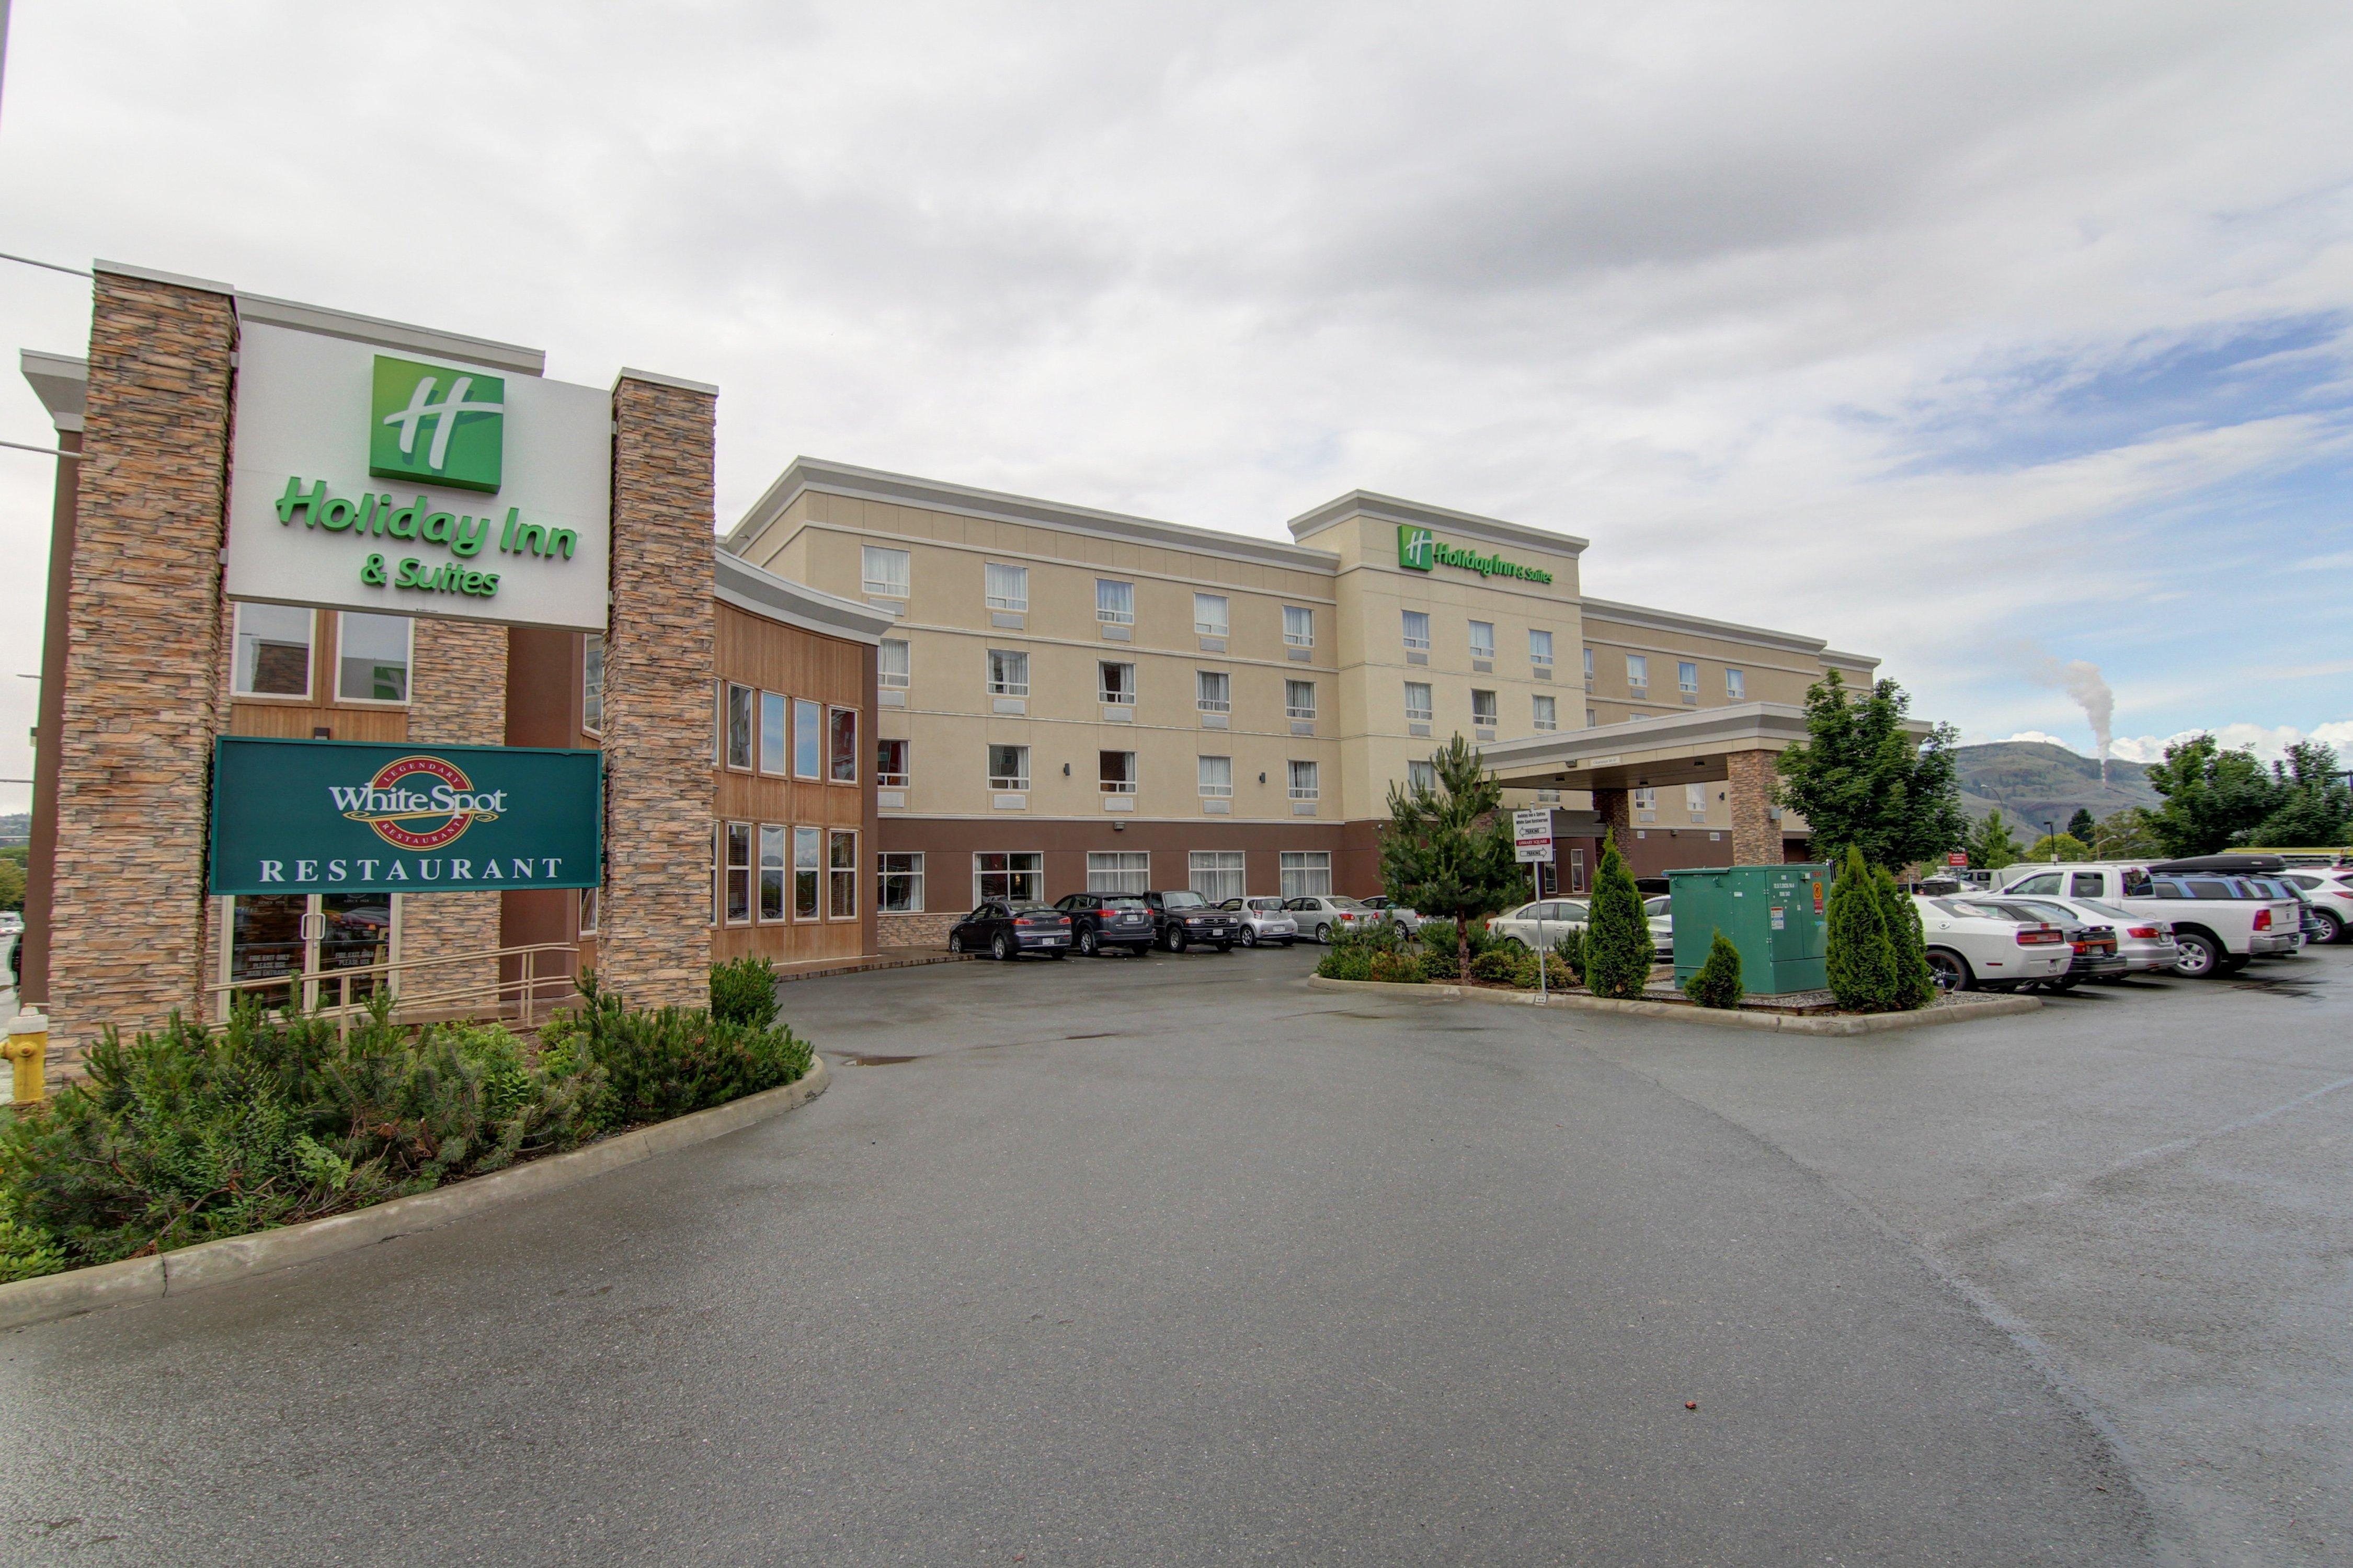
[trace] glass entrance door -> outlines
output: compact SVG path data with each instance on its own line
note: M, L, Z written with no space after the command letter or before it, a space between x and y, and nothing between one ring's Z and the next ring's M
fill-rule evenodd
M227 980L231 984L286 976L284 985L257 986L246 993L271 1009L298 1004L307 1010L342 1005L345 987L334 978L338 972L391 963L396 947L394 898L381 893L238 896L231 900ZM350 1001L356 1006L373 994L381 977L374 974L353 977L349 985Z

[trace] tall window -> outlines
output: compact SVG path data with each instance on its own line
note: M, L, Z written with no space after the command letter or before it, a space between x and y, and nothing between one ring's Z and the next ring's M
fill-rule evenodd
M1221 637L1228 636L1229 628L1229 602L1226 595L1198 593L1194 595L1195 628L1198 636Z
M345 612L339 616L337 697L343 700L403 702L408 700L412 623L408 617Z
M1290 760L1287 764L1289 784L1288 789L1289 798L1297 801L1314 801L1320 796L1318 763L1313 760Z
M1699 690L1698 667L1695 662L1683 661L1678 663L1678 689L1682 694L1696 696Z
M1137 785L1136 753L1130 752L1103 751L1099 752L1099 780L1101 793L1107 795L1134 795Z
M1727 668L1725 672L1726 694L1730 701L1745 701L1745 672L1738 668Z
M1283 610L1283 637L1286 646L1303 648L1313 647L1313 610L1304 606L1284 605Z
M754 828L750 823L726 823L723 835L724 850L723 900L725 919L728 923L744 923L752 919L753 899L752 895Z
M906 640L885 639L879 645L878 662L878 684L881 689L904 689L911 686L911 646Z
M979 852L975 854L976 903L993 899L1003 900L1018 904L1042 901L1042 854L1039 852Z
M1428 723L1433 721L1432 688L1428 682L1407 682L1404 687L1405 700L1405 715L1408 721Z
M828 776L832 783L857 783L856 760L858 749L858 714L856 710L838 707L828 710L829 745L828 752Z
M858 875L857 835L854 831L836 829L829 832L828 879L828 919L847 920L856 918L855 890Z
M1588 706L1586 710L1586 728L1598 727L1598 710Z
M1583 676L1589 690L1595 675L1595 659L1593 647L1585 647L1582 651Z
M586 634L583 639L583 682L582 729L595 735L602 731L602 700L604 682L605 640L600 634Z
M1029 747L992 743L987 747L990 788L999 791L1026 791L1029 786Z
M1283 851L1279 854L1280 894L1286 899L1314 896L1329 896L1332 891L1329 851Z
M862 586L865 593L871 595L906 598L909 595L911 553L905 550L867 545L862 548Z
M1657 820L1655 788L1641 787L1631 792L1638 822L1653 823Z
M1408 784L1410 792L1434 792L1437 786L1437 773L1434 763L1428 760L1412 760L1408 763Z
M1141 894L1150 888L1149 854L1144 852L1118 851L1114 852L1089 852L1087 856L1087 890L1093 893Z
M595 888L580 889L576 932L583 936L596 934L598 930L600 889Z
M759 770L763 773L782 776L789 773L790 731L788 698L784 694L763 691L760 695Z
M1197 671L1197 708L1203 712L1225 713L1230 710L1230 677L1226 671Z
M987 652L988 689L991 696L1026 698L1029 693L1029 655L1025 652L990 648Z
M758 828L758 877L759 919L763 921L783 921L786 917L786 870L787 830L785 826L763 824Z
M1096 613L1100 623L1125 626L1133 625L1134 620L1134 590L1132 582L1098 579L1096 583Z
M810 700L794 700L794 773L797 778L814 779L822 777L824 705Z
M1314 681L1293 680L1287 679L1285 683L1285 700L1287 718L1295 721L1313 721L1316 716L1316 689Z
M1704 784L1686 784L1685 789L1687 812L1692 822L1700 823L1705 820L1707 803L1707 790Z
M1188 856L1188 888L1212 905L1244 896L1244 854L1240 851L1191 851Z
M995 611L1023 613L1028 610L1028 567L989 563L985 565L985 596L987 608Z
M818 918L819 878L822 867L824 832L818 827L795 827L793 831L794 919L809 921Z
M1627 682L1630 689L1638 691L1648 691L1648 668L1646 656L1629 654L1626 658Z
M884 913L912 913L924 910L924 855L918 853L881 853L878 858L878 911Z
M1099 695L1102 702L1108 705L1134 706L1136 694L1135 666L1131 663L1099 661Z
M313 636L313 611L274 605L239 603L236 610L235 690L236 694L308 698L311 694L311 656Z
M903 789L908 787L910 772L910 743L906 739L884 739L878 741L876 784L880 789Z
M1493 728L1497 722L1498 705L1496 691L1473 689L1471 695L1473 725L1478 727Z
M1469 642L1471 658L1492 660L1495 654L1494 626L1491 622L1469 621Z
M1205 798L1230 798L1232 795L1232 772L1230 756L1203 756L1198 758L1198 794Z
M1553 731L1557 730L1556 701L1553 696L1538 694L1533 698L1533 721L1536 731Z
M750 687L731 683L726 688L725 716L725 760L727 768L749 771L754 766L755 738L755 693Z
M1538 668L1548 669L1554 665L1554 652L1553 635L1549 630L1531 629L1529 633L1531 664Z
M1428 651L1430 646L1430 616L1427 612L1406 610L1402 612L1402 631L1404 647L1410 651Z

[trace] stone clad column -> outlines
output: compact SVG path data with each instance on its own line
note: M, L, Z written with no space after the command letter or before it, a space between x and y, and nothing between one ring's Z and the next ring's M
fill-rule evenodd
M707 1005L712 837L714 456L716 387L624 369L615 387L611 605L605 660L603 747L607 767L605 896L600 916L600 981L638 1006Z
M1729 799L1732 819L1732 858L1736 865L1781 864L1785 860L1780 826L1770 818L1771 791L1777 775L1776 754L1761 751L1732 752L1726 758L1729 773Z
M1629 855L1633 842L1630 791L1623 789L1595 788L1590 792L1592 808L1602 823L1607 837L1613 837L1619 846L1621 857Z
M82 464L78 494L64 668L69 721L59 727L49 963L52 1038L66 1047L51 1066L69 1071L108 1023L131 1031L160 1026L173 1011L196 1012L204 977L207 782L212 742L221 724L222 602L219 598L235 321L228 288L99 264L96 269Z
M508 630L504 626L420 618L415 620L407 740L421 745L504 744ZM502 895L496 892L446 892L403 896L400 959L409 961L495 949L500 945ZM404 994L417 996L468 989L462 1005L488 1000L498 966L492 963L443 965L417 972L403 982Z

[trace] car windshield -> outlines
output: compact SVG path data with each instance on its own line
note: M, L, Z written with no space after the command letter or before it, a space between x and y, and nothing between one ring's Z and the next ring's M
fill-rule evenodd
M1016 915L1030 915L1037 914L1058 915L1063 912L1053 906L1039 903L1022 903L1011 906L1011 912Z
M1102 900L1103 907L1117 909L1137 909L1145 907L1142 900L1133 896L1104 896Z
M1184 890L1166 892L1163 896L1164 905L1168 908L1186 908L1207 907L1207 902L1203 896L1195 891Z

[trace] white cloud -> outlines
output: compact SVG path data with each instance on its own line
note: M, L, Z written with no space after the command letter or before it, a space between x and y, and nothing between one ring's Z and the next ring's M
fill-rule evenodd
M2265 762L2283 757L2289 746L2306 740L2317 741L2335 748L2342 760L2353 763L2353 720L2323 723L2307 731L2294 726L2266 726L2239 721L2208 728L2225 749L2251 749ZM2128 761L2149 763L2162 760L2165 747L2202 732L2194 729L2168 736L2116 737L2112 754Z
M2041 742L2056 745L2071 750L2077 749L2071 742L2059 736L2040 731L2024 731L2002 738L2008 742Z

